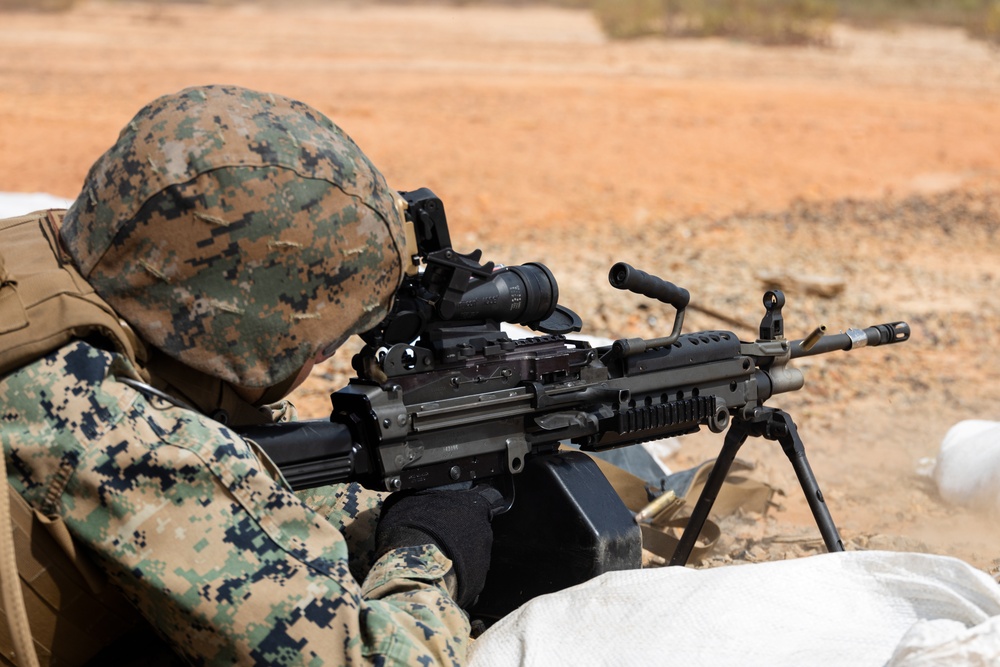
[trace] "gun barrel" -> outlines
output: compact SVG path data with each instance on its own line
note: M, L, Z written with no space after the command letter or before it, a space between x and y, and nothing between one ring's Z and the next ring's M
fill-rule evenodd
M910 336L910 326L905 322L895 322L876 325L863 329L850 329L846 332L837 334L827 334L812 342L809 337L791 342L791 358L797 358L826 353L839 350L845 351L861 347L899 343L908 340Z

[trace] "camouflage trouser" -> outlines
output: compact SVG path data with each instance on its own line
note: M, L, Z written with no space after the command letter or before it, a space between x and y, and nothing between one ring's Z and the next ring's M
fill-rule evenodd
M114 378L134 373L123 358L81 343L74 343L0 380L0 436L8 462L9 481L31 505L47 515L62 517L77 542L86 547L121 591L180 655L193 664L342 664L375 661L403 664L461 664L467 650L469 626L464 614L451 599L446 582L452 563L435 547L398 548L371 565L368 552L377 499L350 486L305 494L321 511L319 515L268 475L248 444L226 428L198 414L148 399ZM366 577L356 580L348 564L352 545L359 550L352 569Z

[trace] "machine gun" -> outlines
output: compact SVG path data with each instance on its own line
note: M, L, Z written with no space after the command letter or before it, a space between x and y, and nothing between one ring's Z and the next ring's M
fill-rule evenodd
M729 330L681 334L689 292L621 262L610 268L610 285L658 300L677 310L670 335L654 339L621 339L600 348L566 336L581 329L580 317L558 304L558 286L550 270L539 263L502 267L480 263L480 250L463 256L452 249L443 206L435 194L425 189L405 193L413 263L387 318L362 336L366 345L353 361L357 377L333 395L331 419L243 429L269 454L295 489L353 480L375 490L396 491L487 481L503 491L510 510L494 519L495 546L489 580L477 608L480 616L498 618L532 596L578 583L605 571L639 567L641 560L640 530L589 456L560 449L560 443L572 443L588 453L694 432L704 427L727 436L670 564L685 565L739 448L750 435L778 441L792 464L829 551L844 550L791 417L764 403L776 394L798 390L805 384L801 371L789 365L794 358L908 340L911 331L904 321L826 335L821 327L802 340L786 340L782 312L785 296L776 289L763 295L764 314L757 341L743 342ZM524 325L542 335L513 340L500 329L503 322Z

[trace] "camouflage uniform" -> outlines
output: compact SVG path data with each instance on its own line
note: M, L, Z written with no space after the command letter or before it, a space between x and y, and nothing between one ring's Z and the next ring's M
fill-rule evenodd
M218 422L134 390L119 379L140 377L131 360L92 341L77 340L0 379L0 436L8 462L9 481L35 509L63 518L76 540L88 548L118 587L180 655L193 664L458 664L464 661L469 631L468 619L453 601L453 565L436 546L398 548L382 556L359 583L348 568L349 544L341 532L362 509L352 488L333 490L329 517L317 514L270 474L252 446ZM298 102L236 88L206 87L164 97L142 110L92 170L63 227L62 240L83 275L149 343L183 364L244 387L267 387L284 382L313 357L380 319L400 276L401 223L385 181L352 142L318 112Z

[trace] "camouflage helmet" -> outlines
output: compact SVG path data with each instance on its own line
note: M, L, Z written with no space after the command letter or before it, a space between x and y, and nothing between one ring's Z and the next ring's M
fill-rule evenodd
M403 227L400 212L385 179L350 138L319 111L289 98L231 86L192 87L160 98L143 108L123 130L115 144L91 168L81 193L67 212L61 235L65 248L94 289L149 343L184 364L242 387L268 387L286 380L321 350L330 351L350 336L378 324L402 278Z

